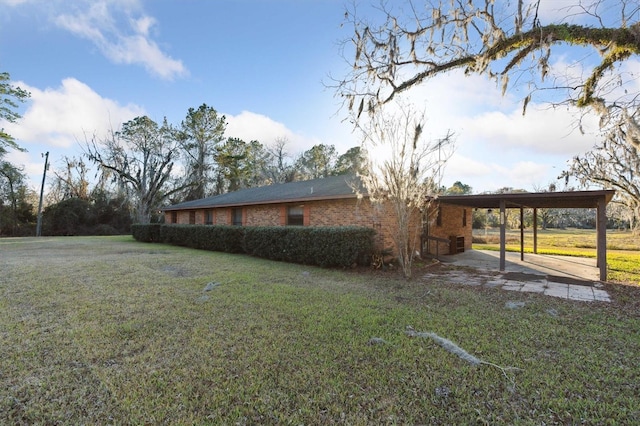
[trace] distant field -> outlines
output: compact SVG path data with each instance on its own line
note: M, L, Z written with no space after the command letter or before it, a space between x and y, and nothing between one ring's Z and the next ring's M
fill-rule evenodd
M608 281L640 284L640 235L635 235L630 232L615 231L611 230L607 232L607 249ZM596 230L568 229L538 230L538 253L584 257L596 257ZM499 250L499 230L492 229L487 232L483 230L474 230L474 242L473 247L477 249ZM507 230L506 246L508 251L520 251L520 230ZM529 230L524 230L525 252L533 252L533 232Z

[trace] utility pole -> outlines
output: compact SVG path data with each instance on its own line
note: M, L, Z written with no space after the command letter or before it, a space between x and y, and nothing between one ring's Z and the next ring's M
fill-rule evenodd
M42 217L42 213L43 195L46 177L46 173L48 168L48 161L49 151L44 154L45 159L45 163L43 175L41 188L40 195L38 211L37 222L36 236L39 237L41 236Z

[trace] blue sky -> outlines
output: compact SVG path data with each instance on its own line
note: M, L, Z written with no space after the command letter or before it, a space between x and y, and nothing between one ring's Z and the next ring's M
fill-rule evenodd
M2 124L28 152L10 154L9 159L24 166L37 190L43 164L41 153L49 151L53 167L60 166L62 157L78 155L85 134L98 136L143 113L159 122L166 116L170 123L179 124L189 108L206 103L228 117L227 135L269 144L282 137L289 139L288 151L295 155L318 143L333 144L340 154L361 142L347 123L332 90L325 87L330 75L343 76L346 65L341 55L339 41L352 35L349 26L342 27L345 9L344 0L0 0L0 70L10 72L13 82L30 91L33 97L20 108L24 118L16 125ZM573 130L576 111L548 109L533 102L526 117L521 117L521 92L502 97L495 84L481 77L465 77L456 73L431 81L411 94L412 100L426 109L428 134L435 139L451 130L457 135L456 152L447 167L442 183L448 186L459 180L472 186L475 192L494 190L506 186L528 189L545 188L562 170L568 159L592 146L597 136L593 118L586 119L587 136ZM573 63L571 57L560 57L557 68ZM629 65L634 72L640 70L637 60ZM557 13L550 7L540 13Z

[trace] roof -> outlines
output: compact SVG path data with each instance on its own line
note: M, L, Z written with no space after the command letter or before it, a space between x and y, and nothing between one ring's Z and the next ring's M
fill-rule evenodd
M354 187L364 192L360 179L353 175L341 175L332 177L250 188L197 200L189 201L166 207L162 210L166 211L243 206L249 205L300 202L319 200L357 198Z
M517 193L443 196L438 197L438 201L448 204L460 205L477 208L500 208L500 200L504 200L506 208L597 208L599 200L604 199L606 205L610 202L615 193L615 190L598 190L596 191L545 192L537 193Z

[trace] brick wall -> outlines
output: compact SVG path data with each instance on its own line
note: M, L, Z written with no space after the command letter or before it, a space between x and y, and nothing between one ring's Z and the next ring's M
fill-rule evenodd
M353 198L348 199L313 201L304 203L304 226L361 226L373 228L377 232L375 242L378 249L395 248L392 231L395 221L391 206L370 203L367 199L359 200ZM258 205L243 207L243 226L277 226L286 224L287 206L300 206L300 203L288 204ZM218 208L213 210L214 225L231 224L231 208ZM422 231L421 226L421 218L415 216L412 220L412 237L416 243L416 249L420 249L417 242ZM189 224L190 211L177 211L177 224ZM196 224L204 224L206 216L205 209L198 209L196 213ZM165 212L165 223L171 223L171 212Z
M425 230L430 235L436 237L450 239L451 236L460 236L464 237L464 247L466 251L472 248L472 208L453 205L434 203L429 207L428 224ZM438 246L439 254L448 254L450 250L449 243L430 241L428 248L430 253L436 254L436 243ZM440 215L440 219L438 221L438 215Z

